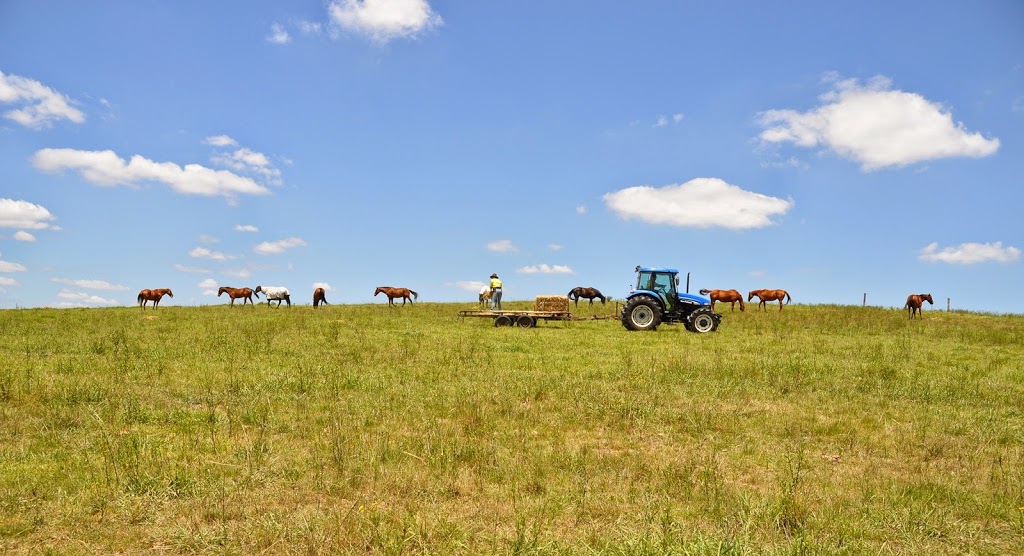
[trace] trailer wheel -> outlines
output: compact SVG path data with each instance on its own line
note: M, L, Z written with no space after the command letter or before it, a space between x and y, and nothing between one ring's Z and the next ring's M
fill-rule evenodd
M494 323L496 327L512 326L513 322L512 318L506 315L503 315L496 317Z
M536 325L536 321L531 317L527 315L523 315L517 318L516 323L518 327L523 328L531 328Z

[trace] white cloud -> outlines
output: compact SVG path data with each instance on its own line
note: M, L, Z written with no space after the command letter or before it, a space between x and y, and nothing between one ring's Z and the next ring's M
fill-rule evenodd
M223 261L235 259L237 258L237 256L229 255L225 255L224 253L217 251L213 251L204 247L197 247L189 252L189 256L195 258L202 258L219 261Z
M176 192L184 194L208 196L220 195L232 199L238 194L264 195L270 191L252 179L223 170L215 170L196 164L189 164L183 167L171 162L158 163L135 154L128 163L112 151L84 151L72 149L47 149L39 150L33 157L32 162L39 169L52 172L69 169L78 171L83 178L92 183L103 186L114 186L118 185L135 186L142 182L153 181L163 183Z
M275 44L286 44L291 41L291 37L281 24L277 23L273 23L271 27L271 33L266 38L267 41Z
M291 248L308 245L305 241L299 238L290 238L273 242L263 242L254 247L255 252L263 255L278 254L282 253Z
M541 264L537 265L531 265L519 268L515 272L530 274L536 273L547 274L573 274L574 272L570 267L563 265L554 265Z
M333 0L329 7L329 15L332 22L344 29L364 34L381 44L400 37L411 38L424 31L443 25L443 19L434 11L426 0Z
M676 113L672 115L673 124L674 123L678 124L682 122L685 117L683 113Z
M0 286L9 287L16 287L21 285L14 279L6 277L0 277Z
M217 136L209 136L203 140L203 144L219 147L237 146L239 144L234 139L227 135L219 135Z
M575 211L579 214L585 214L589 211L588 210L585 206L577 206Z
M328 292L333 291L337 291L329 283L323 282L315 282L311 285L314 290L318 288L324 288L324 290Z
M747 191L717 178L695 178L681 185L675 184L656 188L649 186L636 186L605 194L603 198L610 209L623 219L635 218L648 223L701 228L720 227L732 229L759 228L775 224L771 217L785 214L795 203L791 200L785 200Z
M558 251L562 249L563 247L558 244L552 243L547 246L550 250L554 251Z
M198 287L206 289L214 288L218 288L219 286L217 281L211 278L209 278L204 280L197 284Z
M1011 246L1003 247L1002 242L991 243L964 243L957 246L946 247L940 250L938 244L934 242L922 249L918 258L923 261L966 265L990 262L1008 263L1018 261L1021 255L1021 249Z
M242 232L247 232L254 233L259 231L258 227L251 225L236 225L234 228L235 231Z
M503 239L505 240L498 240L490 242L486 246L488 250L496 252L513 252L518 251L518 247L513 244L511 240Z
M19 272L23 272L27 270L27 267L18 263L8 261L0 260L0 272L7 273Z
M52 282L83 288L111 291L127 291L129 287L122 285L117 285L101 280L85 280L77 279L55 278L51 278Z
M217 243L220 241L218 238L204 234L201 234L198 239L200 243Z
M677 125L682 122L684 118L684 114L680 113L676 113L669 116L663 115L659 115L652 127L657 128L666 127L671 123Z
M100 297L84 292L78 292L66 289L63 289L57 294L59 298L68 300L78 304L91 305L114 305L118 303L116 300Z
M24 229L44 229L51 228L49 222L57 219L45 207L21 200L16 200L4 198L0 198L0 227Z
M845 158L859 162L866 171L895 166L901 166L923 161L962 156L978 158L993 154L1000 147L999 139L986 139L979 133L966 132L962 123L954 123L952 114L939 104L930 101L918 94L891 89L891 81L883 77L877 77L863 85L854 79L837 81L833 90L821 96L823 104L817 108L803 113L793 110L771 110L759 113L758 122L766 128L759 136L766 143L790 142L803 147L826 146Z
M667 126L669 122L668 118L664 115L660 115L656 121L652 126L656 128L663 127Z
M238 278L247 279L251 277L251 272L247 269L241 268L243 269L231 269L223 271L224 275L233 277Z
M23 230L19 230L14 234L13 238L18 241L27 242L36 242L36 237L30 233L26 232Z
M477 293L486 286L485 282L477 280L473 280L469 281L457 281L453 284L457 287L463 290L473 293Z
M72 107L70 99L37 81L32 79L4 73L0 70L0 103L21 105L5 113L5 117L26 127L37 128L49 127L55 120L66 119L76 123L84 123L85 115L77 109Z
M297 21L297 25L302 33L306 35L319 35L322 31L322 25L318 22L311 22L303 20Z
M280 184L281 171L273 166L265 154L246 148L240 148L232 152L211 157L211 161L217 164L228 167L237 172L255 174L262 177L275 184Z
M179 264L174 264L175 269L181 272L194 273L203 273L208 274L213 272L211 270L197 267L193 267Z

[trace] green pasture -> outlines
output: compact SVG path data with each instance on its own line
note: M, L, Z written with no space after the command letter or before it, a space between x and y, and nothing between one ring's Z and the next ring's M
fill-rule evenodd
M29 554L188 553L249 554L1021 554L1024 547L1024 316L936 311L929 306L921 320L909 321L904 311L868 307L787 305L784 311L728 311L718 332L699 335L671 325L652 333L626 332L615 319L543 323L535 329L495 328L488 319L457 319L461 304L292 306L178 307L168 300L158 311L135 308L0 310L0 552ZM582 317L613 309L579 306ZM529 309L529 302L506 302L506 309Z

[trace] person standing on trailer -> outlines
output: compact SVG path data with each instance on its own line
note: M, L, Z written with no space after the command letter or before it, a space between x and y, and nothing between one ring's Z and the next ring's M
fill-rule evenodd
M502 295L502 282L496 273L492 273L489 284L491 292L491 309L494 310L496 309L500 311L502 310L502 305L501 301Z

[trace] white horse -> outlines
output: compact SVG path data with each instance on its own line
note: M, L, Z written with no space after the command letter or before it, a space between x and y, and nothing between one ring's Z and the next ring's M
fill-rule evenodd
M265 288L261 286L257 286L254 292L257 296L261 292L265 294L267 298L268 306L270 306L272 300L278 300L278 308L283 300L290 306L291 305L290 298L290 294L287 288L283 287L273 287L269 286Z
M481 307L485 307L491 298L492 293L488 285L484 285L481 289L478 296L478 300Z

